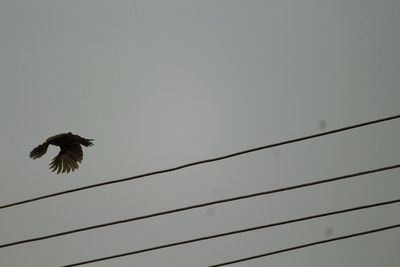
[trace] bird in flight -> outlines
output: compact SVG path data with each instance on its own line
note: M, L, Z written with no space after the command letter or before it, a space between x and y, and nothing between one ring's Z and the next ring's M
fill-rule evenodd
M87 139L83 138L78 135L75 135L70 132L56 135L49 138L42 144L33 149L30 153L30 157L33 159L39 158L45 154L49 145L60 146L60 151L57 156L53 158L50 164L50 169L58 174L61 172L63 173L73 171L79 168L78 162L79 163L82 161L83 157L82 145L86 147L92 146L93 145L92 141L95 139Z

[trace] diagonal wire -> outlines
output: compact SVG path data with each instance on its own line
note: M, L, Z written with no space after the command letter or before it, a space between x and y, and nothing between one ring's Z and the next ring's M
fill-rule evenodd
M111 222L71 230L48 235L44 236L21 240L9 243L1 244L0 248L8 247L43 240L76 233L86 231L102 228L114 225L126 223L160 216L184 211L203 207L213 205L235 201L250 198L272 194L280 192L292 190L301 188L308 187L320 184L332 182L340 180L349 179L355 177L384 171L392 169L399 168L400 164L380 168L368 170L336 177L301 184L282 188L259 192L251 194L244 195L228 198L220 200L203 203L165 211L155 213Z
M374 124L381 123L387 121L398 119L400 118L400 115L392 116L370 121L328 131L322 133L314 134L267 145L245 150L230 154L222 156L194 162L170 168L147 173L125 178L103 182L86 186L76 188L41 196L23 200L8 204L0 205L0 209L3 209L24 204L58 196L62 195L94 188L112 184L124 182L145 177L152 176L163 173L171 172L197 165L218 161L222 160L257 151L298 142L323 136L337 133Z
M370 230L356 233L338 237L319 241L308 243L301 245L296 246L287 248L280 250L270 252L249 257L235 260L217 264L215 265L211 265L208 267L217 267L229 265L237 263L251 260L263 257L265 257L282 253L299 249L303 248L331 242L352 238L360 236L388 230L400 227L400 223L395 225L387 226L388 227L377 228Z
M96 262L108 260L147 252L187 244L206 240L218 238L226 236L238 234L272 227L304 221L324 217L344 213L360 210L367 209L380 206L388 205L400 202L400 199L382 202L361 206L340 210L324 213L293 219L270 224L263 225L244 229L233 231L207 236L197 238L158 246L148 248L114 255L75 263L63 266L61 267L68 267L84 265Z

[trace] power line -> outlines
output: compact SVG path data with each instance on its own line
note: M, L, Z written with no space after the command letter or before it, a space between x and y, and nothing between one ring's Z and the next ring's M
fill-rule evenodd
M395 225L388 226L386 227L378 228L367 231L360 232L348 235L338 237L325 240L308 243L280 250L270 252L249 257L231 261L209 266L210 267L217 267L229 265L241 262L246 261L252 260L258 258L265 257L269 256L299 249L303 248L331 242L342 240L364 235L370 234L400 227L400 223Z
M203 207L213 205L235 201L282 192L316 185L326 183L352 178L359 176L380 172L392 169L399 168L400 164L380 168L368 170L336 177L301 184L287 187L281 188L265 191L239 196L224 199L220 200L203 203L165 211L155 213L111 222L96 225L52 234L44 236L27 239L22 240L4 244L0 244L0 248L15 246L20 244L34 242L38 241L57 237L95 229L102 228L114 225L126 223L160 216L184 211Z
M128 252L110 256L89 260L67 265L61 267L67 267L78 266L96 262L108 260L127 256L166 248L192 243L232 235L273 227L303 221L334 215L358 210L367 209L380 206L393 204L395 203L399 203L400 199L394 200L355 207L351 208L324 213L284 221L243 229L228 232L212 235L176 242L144 249ZM319 242L315 242L312 244L325 243L320 241ZM338 240L342 238L335 238L330 241ZM350 236L360 235L359 233ZM260 255L255 257L261 257ZM219 264L214 266L220 266ZM368 231L369 234L371 231ZM390 228L394 228L393 226Z
M163 173L171 172L190 167L203 164L222 160L257 151L298 142L323 136L345 131L370 125L392 120L399 119L400 115L396 115L375 120L353 125L321 133L315 134L293 139L288 140L263 146L245 150L238 152L222 156L194 162L186 164L171 168L156 171L125 178L109 181L99 183L90 185L67 190L32 198L3 205L0 206L0 209L3 209L24 204L58 196L71 193L89 189L117 183L124 182L131 180L152 176Z

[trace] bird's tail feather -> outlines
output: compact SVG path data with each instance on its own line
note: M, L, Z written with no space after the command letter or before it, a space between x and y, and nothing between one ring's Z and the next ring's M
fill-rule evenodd
M95 140L93 139L89 139L81 138L79 142L80 144L86 147L93 146L92 140L93 141Z
M30 154L30 157L34 159L39 158L45 154L47 150L48 146L48 143L44 143L40 145L33 149Z

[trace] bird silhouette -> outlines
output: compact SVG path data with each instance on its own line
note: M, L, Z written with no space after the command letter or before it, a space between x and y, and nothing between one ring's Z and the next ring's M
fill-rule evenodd
M39 158L45 154L49 145L60 146L60 151L57 156L53 158L50 164L50 168L53 172L62 173L73 171L79 168L78 162L80 164L83 158L83 153L81 145L88 147L93 145L92 141L95 139L87 139L83 138L78 135L75 135L70 132L56 135L49 138L42 144L33 149L30 153L30 157L33 159Z

